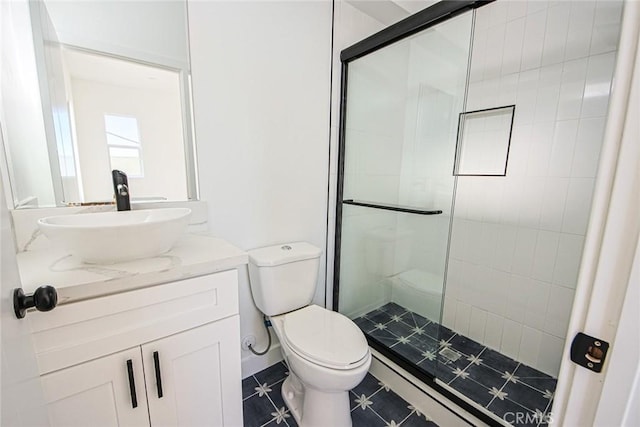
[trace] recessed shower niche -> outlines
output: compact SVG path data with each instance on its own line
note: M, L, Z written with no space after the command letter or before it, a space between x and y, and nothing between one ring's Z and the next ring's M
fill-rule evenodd
M574 295L602 141L620 28L622 1L514 2L499 0L495 2L456 2L437 4L342 51L343 72L333 307L353 319L362 328L373 348L489 424L504 424L507 412L529 413L542 426L552 410L554 393Z

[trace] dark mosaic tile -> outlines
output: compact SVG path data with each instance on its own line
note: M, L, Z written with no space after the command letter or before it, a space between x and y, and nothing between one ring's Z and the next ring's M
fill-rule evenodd
M543 392L547 390L551 392L555 391L557 380L533 368L521 364L516 370L515 375L518 376L519 380Z
M500 389L505 383L506 379L502 378L502 374L494 370L483 365L470 364L466 370L469 374L469 378L481 384L489 389L493 387Z
M447 384L456 378L456 374L454 372L456 368L452 369L445 365L439 364L441 363L437 363L432 365L434 370L434 374L437 379Z
M253 376L250 376L242 380L242 393L243 399L244 399L256 393L255 387L259 386Z
M435 369L435 374L437 378L446 383L450 382L452 380L457 376L456 372L460 370L464 370L469 364L465 357L461 357L455 361L443 358L439 353L436 360Z
M358 407L359 403L355 401L357 400L361 397L360 396L353 392L353 390L349 392L350 408L350 410L353 410L357 405Z
M414 412L401 423L401 427L438 427L438 425L432 421L426 419L424 415L419 415Z
M381 417L389 423L394 420L397 425L408 416L412 411L409 407L408 403L394 392L391 390L387 391L384 388L369 399L373 402L371 408Z
M435 354L439 349L439 342L432 338L427 335L420 335L414 334L411 338L411 344L423 351L429 351Z
M287 425L290 427L298 427L298 425L293 416L294 415L290 413L290 417L285 420Z
M478 355L486 348L483 345L471 339L464 336L458 334L451 338L449 342L456 350L467 355Z
M257 394L243 401L243 409L244 427L256 427L261 426L270 421L274 417L270 414L276 410L266 395L260 396Z
M269 423L264 426L266 427L275 427L298 426L294 419L292 414L288 411L279 417L272 415L272 419ZM276 411L271 411L274 412Z
M377 310L374 312L366 315L367 318L375 324L382 323L380 324L385 324L391 321L391 317L388 313L381 311L377 311Z
M362 396L360 395L370 396L380 389L379 380L371 374L367 373L367 374L361 383L356 386L352 391L357 397Z
M513 373L520 362L518 362L494 350L487 348L482 354L481 358L483 359L482 363L502 373L506 372Z
M506 392L509 399L528 409L535 411L537 409L544 413L551 398L546 398L543 393L524 384L508 382L502 390Z
M386 330L385 329L381 330L376 329L376 330L369 332L367 335L376 340L380 342L380 343L389 347L397 343L397 337L393 334Z
M412 363L416 364L424 358L423 354L423 350L417 348L410 344L404 344L400 343L392 347L393 350L412 362Z
M270 385L282 380L286 377L286 372L288 372L288 369L284 363L279 362L266 369L255 374L254 376L256 380L260 384L265 384Z
M403 321L410 325L412 327L424 327L430 323L430 320L416 313L409 311L403 317Z
M270 386L272 392L268 392L269 396L274 404L278 409L283 407L288 410L288 409L282 397L282 387L284 380L274 384Z
M374 412L368 408L363 410L358 407L351 412L351 416L352 422L353 427L367 427L384 426L385 422Z
M379 310L387 312L390 316L397 315L401 315L407 312L407 310L403 307L395 303L391 302L387 304L386 304L378 309Z
M514 426L521 427L537 426L537 425L542 418L534 413L507 398L503 400L496 398L489 404L487 408L496 415Z
M426 358L417 364L418 368L432 376L436 376L436 362L437 361Z
M448 341L453 337L457 334L456 333L448 328L440 325L438 333L438 341L445 340L443 341Z
M390 332L399 337L408 337L413 334L412 328L403 322L398 322L392 321L386 325L387 329L386 330Z
M364 317L359 317L355 319L353 319L353 320L356 325L362 330L365 332L368 332L374 329L375 329L375 323L372 322L368 319Z
M454 350L452 351L460 356L455 361L451 358L445 357L441 349L437 354L437 358L438 364L444 367L458 368L463 369L467 367L471 363L467 360L467 356Z
M432 323L426 324L423 328L426 334L434 339L438 341L440 340L439 336L440 327L437 323L433 322Z
M469 378L465 379L461 375L448 384L454 389L475 402L485 407L493 399L493 395L489 394L489 389L485 387L481 384Z

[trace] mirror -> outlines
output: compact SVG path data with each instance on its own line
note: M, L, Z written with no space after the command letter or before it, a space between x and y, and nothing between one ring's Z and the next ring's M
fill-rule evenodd
M197 198L192 117L186 0L169 0L160 2L99 0L93 1L24 0L2 3L2 86L0 117L5 145L4 153L15 208L62 206L113 201L111 169L121 169L128 175L132 201L189 200Z

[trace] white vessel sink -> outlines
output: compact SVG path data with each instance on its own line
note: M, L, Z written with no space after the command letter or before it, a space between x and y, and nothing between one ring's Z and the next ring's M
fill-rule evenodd
M39 228L53 243L88 263L97 264L108 264L155 256L169 251L180 237L188 223L191 210L187 208L168 208L164 209L154 209L65 215L48 217L38 220Z

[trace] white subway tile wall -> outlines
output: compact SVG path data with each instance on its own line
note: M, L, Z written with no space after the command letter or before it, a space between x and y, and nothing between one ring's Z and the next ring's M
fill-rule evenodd
M447 326L507 355L553 376L557 376L573 300L603 136L620 27L622 2L601 0L564 2L520 1L498 1L477 10L466 111L516 104L514 123L506 177L459 177L458 182L443 322Z

